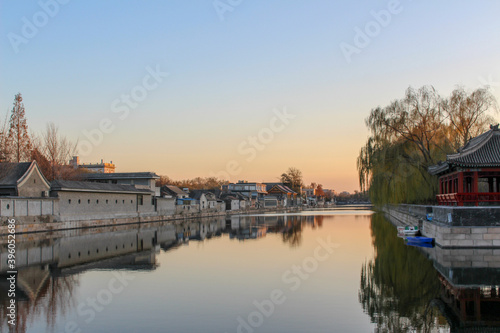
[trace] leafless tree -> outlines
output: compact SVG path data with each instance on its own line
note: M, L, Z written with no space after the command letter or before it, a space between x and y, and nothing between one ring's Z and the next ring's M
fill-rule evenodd
M51 122L48 123L45 131L41 137L38 150L48 162L50 166L49 174L45 176L51 180L59 178L67 178L65 175L70 167L67 164L76 151L76 143L73 143L64 136L59 133L58 126Z
M472 138L484 132L490 124L493 124L494 120L492 116L487 113L492 112L498 112L498 107L495 99L487 88L481 88L469 93L462 87L460 86L454 90L449 98L443 103L445 113L450 123L452 131L455 135L450 139L456 149L464 145Z

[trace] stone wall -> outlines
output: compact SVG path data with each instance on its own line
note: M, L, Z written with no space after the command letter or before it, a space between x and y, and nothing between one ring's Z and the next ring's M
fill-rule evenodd
M444 248L493 248L500 247L500 220L496 219L496 214L500 212L500 207L453 207L405 205L387 206L384 210L386 215L393 224L399 226L404 226L408 225L419 226L421 232L424 236L434 238L436 244ZM429 212L433 213L432 221L428 221L426 216ZM451 213L451 218L447 215Z
M143 207L138 208L137 198L137 194L111 193L59 191L58 193L60 211L56 218L61 221L68 221L74 219L80 220L85 219L117 218L131 216L137 216L137 211L154 212L154 207L151 203L151 195L143 195Z
M52 216L59 213L58 202L56 198L24 198L14 197L12 198L4 198L0 199L0 215L3 224L7 218L16 217L18 220L30 222L45 221L52 220Z

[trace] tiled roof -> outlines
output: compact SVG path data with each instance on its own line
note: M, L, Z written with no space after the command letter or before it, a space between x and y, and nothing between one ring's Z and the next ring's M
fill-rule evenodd
M427 170L432 174L438 174L446 171L453 166L457 166L466 168L485 167L500 167L500 131L497 124L496 126L491 126L490 131L484 133L472 139L455 154L447 155L446 161L430 167Z
M139 189L132 185L126 185L103 183L88 182L78 181L74 181L56 180L51 183L51 190L56 191L74 191L97 192L114 192L129 193L146 194L150 194L154 192L144 189Z
M27 172L31 165L31 162L26 162L22 163L0 163L0 186L5 187L13 187L17 186L18 180Z
M93 180L110 179L137 179L141 178L146 179L158 179L160 178L156 173L152 172L131 172L129 173L86 173L82 175L85 179Z
M168 192L169 194L176 195L176 196L179 195L185 196L189 194L175 186L171 185L166 185L161 188L162 193L163 192Z
M268 191L274 191L272 190L277 189L284 193L286 193L297 194L287 186L281 183L277 183L277 184L271 187Z

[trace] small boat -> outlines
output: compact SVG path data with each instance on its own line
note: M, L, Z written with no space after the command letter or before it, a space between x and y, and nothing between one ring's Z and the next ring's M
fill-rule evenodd
M408 241L404 243L409 246L419 247L432 248L434 247L434 243L420 242L414 242Z
M434 242L434 238L418 236L413 236L415 237L407 237L404 239L408 242L415 243L432 243Z
M406 227L399 226L401 227L397 227L399 237L400 236L415 236L419 233L419 229L418 226L404 226Z

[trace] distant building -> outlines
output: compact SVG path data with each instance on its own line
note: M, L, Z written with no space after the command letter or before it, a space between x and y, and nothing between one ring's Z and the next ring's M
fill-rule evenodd
M262 183L243 181L239 180L238 183L232 183L222 186L222 193L238 193L245 196L249 199L252 206L256 206L259 201L263 200L263 199L267 193L266 189L266 185Z
M277 200L277 205L283 207L298 206L298 194L292 190L287 186L281 183L266 183L266 188L268 195L265 199L269 199L274 196ZM272 207L269 202L265 202L268 204L268 207Z
M99 163L91 164L93 163L85 164L81 164L78 156L74 156L70 162L71 165L76 169L76 168L85 169L90 172L95 173L114 173L115 171L115 164L113 164L111 160L110 163L105 163L101 158L101 162Z

